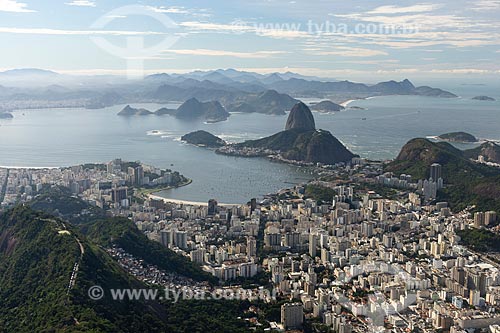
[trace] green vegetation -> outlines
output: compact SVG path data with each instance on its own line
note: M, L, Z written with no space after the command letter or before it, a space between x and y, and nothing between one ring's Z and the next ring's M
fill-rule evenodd
M204 271L198 265L193 263L186 258L168 249L159 243L148 239L137 227L133 222L125 218L107 218L105 211L99 208L90 205L79 198L70 196L69 190L63 188L55 187L48 190L43 194L33 200L29 205L34 209L58 216L79 227L82 232L95 243L104 247L119 246L134 256L142 259L147 263L155 265L168 272L175 272L198 281L208 281L212 283L217 283L217 279Z
M171 189L175 187L179 187L186 186L192 183L192 179L187 179L184 183L179 183L175 186L170 185L166 185L150 187L142 187L134 190L134 195L136 198L147 198L148 194L153 194L158 192Z
M305 189L305 196L306 198L310 198L316 201L323 203L327 203L331 204L333 202L333 198L336 194L335 190L332 189L327 187L316 185L308 184Z
M54 331L77 332L136 332L140 331L159 332L165 327L165 320L154 308L154 304L127 301L117 302L105 298L101 301L93 301L86 295L90 286L99 285L105 290L112 288L140 288L145 286L129 276L104 252L81 237L78 232L70 227L66 229L63 222L44 213L36 212L25 206L18 206L0 216L0 299L0 328L6 332L45 332ZM75 286L68 295L67 290L75 262L80 264ZM79 239L85 252L80 253ZM64 233L58 233L62 230L68 230Z
M479 141L476 137L471 134L464 132L451 132L453 133L448 133L440 135L439 139L452 142L462 142L473 143Z
M486 229L469 229L467 230L461 230L457 231L457 235L461 237L461 242L466 246L478 251L483 252L500 252L500 235L492 232Z
M286 130L265 138L257 140L251 140L235 145L240 148L247 147L253 148L268 149L281 152L284 158L294 160L315 163L334 164L349 161L355 156L339 141L328 131L320 130L314 130L306 131L299 129Z
M473 162L466 157L466 153L445 142L434 143L425 139L413 139L405 145L396 160L386 166L386 171L391 171L397 174L410 174L416 179L428 179L431 164L438 163L442 165L442 173L446 187L438 193L438 200L448 201L454 210L461 210L470 205L476 205L477 210L485 211L489 210L500 211L500 169Z
M477 160L480 155L484 158L487 162L500 163L500 146L492 142L486 142L481 145L473 149L467 150L463 152L466 158Z
M204 146L213 148L217 148L226 145L226 142L218 137L208 132L201 130L192 132L182 136L181 140L191 144Z
M128 168L136 168L140 166L141 164L138 162L122 161L121 166L121 171L124 172L128 172Z
M166 301L131 301L127 300L115 301L110 297L109 289L142 289L148 287L126 273L100 246L84 236L74 227L59 219L42 212L37 212L28 207L20 205L0 215L0 300L0 331L5 332L199 332L248 332L248 324L241 318L251 303L236 301L195 300L172 303ZM126 225L127 219L117 225L107 220L111 230L107 231L104 226L93 231L110 232L109 236L126 246L126 241L137 242L137 247L153 258L170 255L161 250L148 250L149 245L127 230L132 226ZM101 286L105 292L103 299L95 301L89 298L88 291L91 286ZM75 263L80 264L74 287L68 292L68 287ZM178 260L169 264L184 266L184 262ZM100 241L105 243L106 236L101 234Z
M168 305L165 314L169 319L166 330L163 332L176 333L192 332L195 333L218 332L225 333L239 333L248 332L248 326L244 320L238 319L248 307L247 302L231 301L217 301L213 300L201 301L192 301L181 301L173 305Z
M89 222L106 216L105 212L99 208L91 205L77 197L72 196L71 192L67 188L61 187L48 187L41 191L43 192L28 204L35 210L42 211L52 215L58 216L75 224L80 224Z
M0 184L0 204L4 200L7 188L7 185L9 173L9 169L7 169L7 171L6 176L4 182Z
M394 200L398 199L400 193L396 190L378 183L374 183L362 182L356 185L360 186L357 188L358 190L373 191L375 192L382 197Z

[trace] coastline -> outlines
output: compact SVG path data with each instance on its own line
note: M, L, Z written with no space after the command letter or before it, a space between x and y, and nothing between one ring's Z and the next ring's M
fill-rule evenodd
M13 166L0 166L0 169L4 169L25 170L39 170L50 169L67 168L65 167L53 166L41 167L37 167Z
M184 200L176 199L172 199L159 196L155 194L150 194L149 193L148 198L157 200L161 200L167 203L181 204L185 205L200 206L208 206L208 202L201 202ZM234 204L218 203L218 206L221 206L230 207L242 205L241 203L239 204Z
M340 105L344 107L345 108L347 108L349 104L358 100L360 99L350 99L352 100L348 100L339 104Z
M208 206L208 202L199 202L195 201L185 200L166 198L158 195L157 193L168 190L171 190L189 185L194 181L190 178L188 181L177 186L173 187L167 187L159 189L153 189L142 192L140 195L146 198L158 200L161 200L168 203L182 204L186 205L199 206ZM224 206L229 207L241 205L242 204L232 204L218 203L219 206Z
M139 188L138 191L138 195L144 197L151 194L160 193L158 192L169 190L186 186L191 184L193 181L192 179L188 179L188 181L184 183L182 183L176 186L168 186L156 188Z
M340 105L347 109L349 105L350 104L356 101L370 100L371 99L379 97L391 96L393 95L377 95L375 96L361 97L348 100L345 101L339 104ZM399 95L402 96L404 95Z

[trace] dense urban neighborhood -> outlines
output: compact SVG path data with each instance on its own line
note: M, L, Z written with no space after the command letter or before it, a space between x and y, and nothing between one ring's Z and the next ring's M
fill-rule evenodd
M137 162L126 162L118 159L105 164L91 164L65 168L39 169L0 169L2 210L21 202L40 207L50 202L54 189L65 189L68 197L85 202L88 206L71 217L82 219L103 210L107 216L127 217L149 238L185 257L216 278L219 287L170 272L136 258L118 246L108 246L107 251L123 269L141 281L173 290L186 288L199 293L244 288L262 296L263 288L269 291L261 301L280 305L280 317L275 321L247 318L251 327L279 331L310 327L338 332L364 332L368 331L419 332L442 330L453 332L470 332L476 329L500 330L500 283L497 226L497 214L493 211L478 211L472 205L455 212L448 203L436 200L439 191L448 185L441 164L431 164L428 179L414 179L410 176L384 172L384 164L356 158L350 163L316 167L321 176L317 180L265 196L262 200L252 199L240 205L221 205L213 198L205 204L171 201L153 194L160 189L181 186L190 181L172 170L163 170ZM54 211L64 217L66 212L62 209Z

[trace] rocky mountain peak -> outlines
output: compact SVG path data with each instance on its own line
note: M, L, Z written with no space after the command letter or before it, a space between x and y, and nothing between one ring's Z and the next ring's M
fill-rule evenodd
M308 106L301 102L298 102L292 109L287 120L285 130L297 129L306 130L314 130L316 129L315 125L315 121L313 115Z

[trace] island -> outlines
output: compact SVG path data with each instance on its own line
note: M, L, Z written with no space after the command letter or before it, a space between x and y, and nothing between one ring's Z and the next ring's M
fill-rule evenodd
M213 123L227 120L229 114L223 106L217 101L201 102L195 98L191 98L181 105L176 111L175 116L180 119L190 120L199 119L205 120L206 122Z
M464 143L473 143L478 142L477 138L471 134L464 132L453 132L444 134L438 136L438 139L449 142Z
M6 112L0 112L0 119L12 119L13 117L14 116L10 113Z
M203 130L193 132L189 133L181 137L182 141L195 145L203 147L215 148L219 148L226 145L226 142L220 138L208 132Z
M134 108L129 105L127 105L117 114L120 116L140 116L151 115L154 113L150 111L142 108Z
M343 110L346 108L343 106L330 101L327 100L311 105L311 110L315 111L328 113L329 112L338 112Z
M473 97L472 100L485 101L496 101L496 99L488 96L475 96L477 97Z
M134 108L128 105L121 110L118 114L120 116L144 116L155 115L159 116L168 115L173 116L179 119L188 120L202 120L208 123L213 123L226 120L229 116L229 114L223 106L217 101L201 102L195 98L191 98L182 104L177 110L166 108L161 108L154 112L141 108Z

